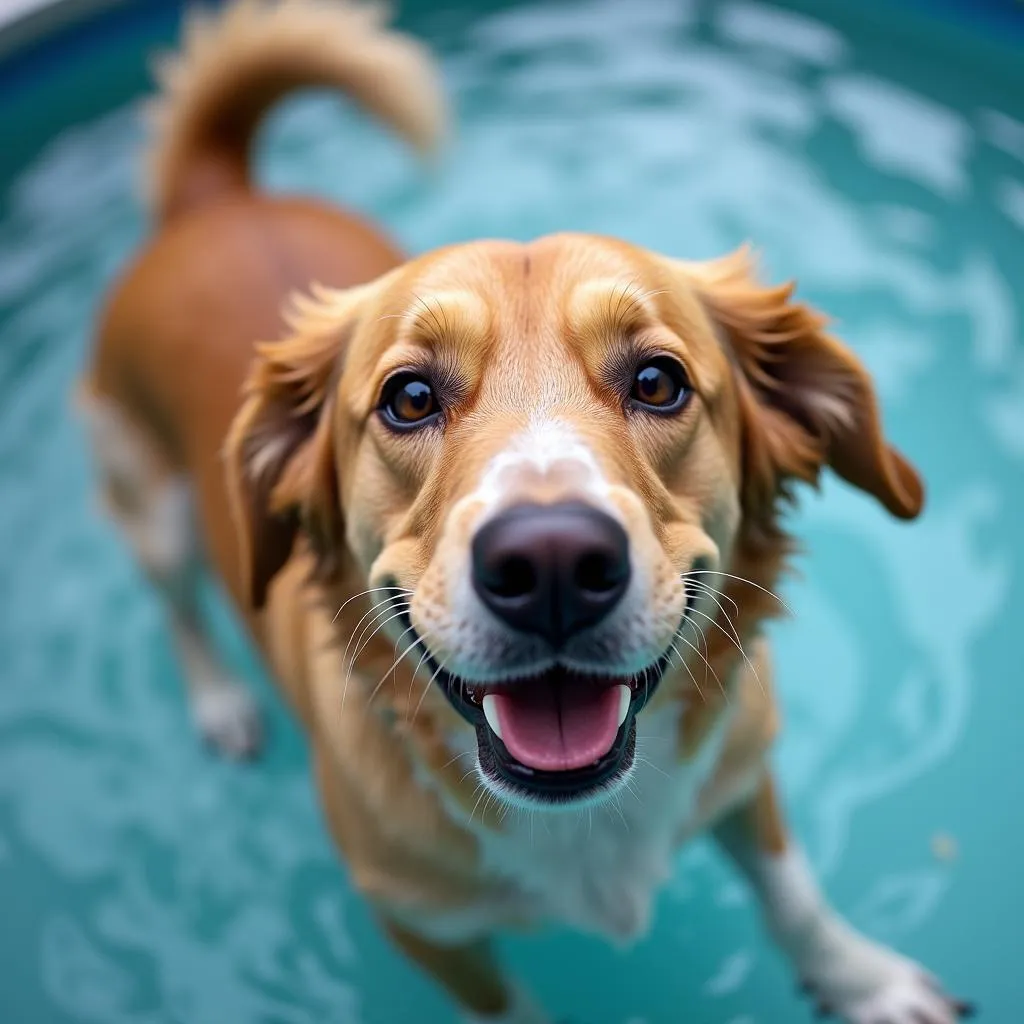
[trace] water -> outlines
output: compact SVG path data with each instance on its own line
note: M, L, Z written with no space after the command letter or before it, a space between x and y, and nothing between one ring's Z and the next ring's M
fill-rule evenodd
M1024 87L1020 75L965 37L954 60L936 38L876 34L838 12L834 26L762 5L550 0L477 14L411 15L409 23L436 42L459 110L459 136L438 175L425 181L398 145L350 110L316 97L290 104L268 131L265 179L274 187L318 191L374 215L413 251L481 235L525 237L564 228L612 233L680 256L709 257L752 237L772 278L798 277L803 294L828 310L876 375L891 435L922 469L931 488L927 514L914 526L896 525L866 499L831 481L798 515L808 554L785 594L797 617L775 628L779 686L788 724L776 757L797 825L836 902L860 927L918 957L983 1006L990 1024L1014 1024L1024 991L1015 959L1024 907L1019 745L1024 699L1018 659L1024 549L1024 354L1020 284L1024 261ZM100 292L144 231L133 189L138 134L131 106L63 131L4 187L0 260L0 1014L3 1024L441 1022L452 1019L442 999L382 942L330 849L311 793L304 744L215 593L210 606L233 662L255 679L272 722L270 749L258 767L231 767L208 759L190 731L160 611L90 496L88 455L67 403ZM734 877L699 843L682 855L650 938L626 954L558 931L506 944L507 958L552 1009L577 1024L786 1024L810 1019ZM121 66L115 61L80 77L83 95Z

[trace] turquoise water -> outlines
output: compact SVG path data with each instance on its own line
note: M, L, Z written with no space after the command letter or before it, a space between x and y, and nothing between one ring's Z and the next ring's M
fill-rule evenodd
M862 928L928 963L957 991L979 1001L989 1024L1020 1021L1024 840L1021 757L1024 699L1018 652L1024 602L1024 338L1024 73L965 35L956 46L909 23L885 35L837 10L827 22L758 3L549 2L408 18L437 45L459 113L459 134L443 168L425 180L396 143L350 110L316 97L291 103L268 130L264 174L271 186L322 192L379 218L413 251L484 234L524 238L564 228L609 232L680 256L707 257L753 238L772 278L795 276L875 373L892 437L925 472L931 503L919 523L899 526L864 498L831 480L797 517L808 550L785 594L797 615L774 629L786 729L776 757L796 823L837 904ZM272 724L268 753L256 767L217 764L201 750L190 729L159 608L90 497L88 456L65 400L84 353L99 294L144 231L134 191L137 130L132 103L62 131L0 188L0 1023L377 1024L451 1021L445 1002L381 941L329 848L310 788L304 744L214 591L210 606L232 661L254 679ZM552 1009L576 1024L790 1024L811 1020L734 877L699 843L683 853L649 939L625 954L559 931L505 945L508 959ZM79 71L79 105L137 59L127 51ZM28 100L0 134L32 133Z

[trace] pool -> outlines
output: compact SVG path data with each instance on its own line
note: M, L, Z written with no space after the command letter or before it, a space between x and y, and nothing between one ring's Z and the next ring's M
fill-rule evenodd
M980 6L981 20L961 21L953 3L939 18L900 3L859 13L854 4L586 0L474 4L406 4L402 22L436 46L458 108L459 134L438 173L424 178L398 144L350 109L316 96L289 103L267 131L263 173L270 186L326 194L379 218L412 252L477 236L529 237L563 228L611 233L676 255L704 258L753 238L771 278L797 277L803 294L829 311L876 376L892 438L925 472L931 500L919 523L901 526L837 481L806 497L796 521L808 551L783 595L797 614L773 628L786 729L776 756L795 822L836 903L860 927L924 961L998 1024L1019 1021L1024 984L1016 959L1024 916L1021 742L1024 702L1018 651L1024 612L1024 34L1010 4ZM272 727L268 752L256 767L215 763L194 740L158 605L91 499L89 457L67 403L100 294L145 230L134 188L143 51L174 36L172 4L131 8L62 49L0 68L0 416L0 1020L4 1024L450 1022L447 1004L383 942L329 846L310 787L304 743L213 586L208 601L231 662L255 680ZM793 1024L811 1019L735 877L701 842L683 852L649 938L626 953L560 931L506 943L507 957L552 1009L574 1024Z

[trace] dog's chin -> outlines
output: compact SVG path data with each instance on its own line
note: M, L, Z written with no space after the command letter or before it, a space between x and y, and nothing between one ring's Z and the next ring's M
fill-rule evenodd
M656 691L668 662L667 655L638 673L627 675L592 674L555 666L536 675L489 684L472 684L439 672L438 681L455 710L476 730L479 768L487 785L507 802L536 808L589 804L609 798L627 779L635 762L636 718Z

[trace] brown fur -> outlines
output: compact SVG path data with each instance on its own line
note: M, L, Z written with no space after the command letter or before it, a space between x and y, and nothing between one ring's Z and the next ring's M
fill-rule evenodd
M707 265L676 262L610 239L564 234L525 245L483 241L408 260L376 230L353 216L311 201L268 198L250 188L247 159L251 136L267 105L298 84L330 84L350 92L424 149L438 139L442 109L421 53L362 16L296 0L266 10L244 3L219 26L193 29L184 61L173 66L152 170L158 231L117 285L101 320L88 386L93 399L114 403L136 428L161 469L192 481L206 549L306 727L329 828L360 889L378 906L396 940L469 1008L486 1014L509 1000L482 944L445 950L403 928L407 914L461 909L507 897L502 883L481 869L477 832L453 808L471 811L477 826L501 832L504 817L481 803L445 738L463 726L446 701L397 658L393 627L358 640L376 625L365 589L394 583L413 592L409 615L422 636L435 636L454 614L447 597L478 512L472 495L491 460L541 410L569 424L594 452L638 555L651 574L651 644L671 641L687 591L677 575L698 556L732 574L706 635L706 668L723 686L696 693L704 667L696 658L669 672L654 703L689 702L680 726L679 760L696 759L722 716L730 715L728 736L683 839L739 805L750 808L752 841L772 855L786 848L785 828L763 767L777 725L760 627L780 607L772 595L792 548L779 518L797 483L813 483L827 466L904 519L919 513L924 494L913 468L885 441L869 377L852 353L825 332L822 316L792 299L792 288L759 285L746 250ZM625 417L607 374L641 343L676 354L686 365L697 395L686 414L657 422ZM411 438L387 433L373 413L386 374L407 365L429 365L450 383L451 407L443 431ZM555 500L553 483L523 483L521 500ZM457 644L438 636L435 654L457 658ZM521 924L512 900L503 923ZM349 34L324 31L339 16Z

